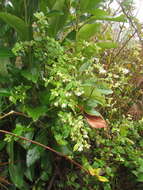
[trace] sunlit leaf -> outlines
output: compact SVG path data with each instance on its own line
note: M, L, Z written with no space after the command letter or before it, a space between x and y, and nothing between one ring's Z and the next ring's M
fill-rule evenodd
M100 32L100 23L96 23L94 24L86 24L82 27L80 29L78 33L77 34L77 40L89 40L90 38L94 36L99 32Z
M117 48L118 46L118 44L114 42L98 42L97 45L102 48L106 49Z
M108 182L108 179L105 177L100 175L101 171L101 169L100 168L94 169L90 167L89 171L92 176L96 176L97 177L99 181L104 182Z

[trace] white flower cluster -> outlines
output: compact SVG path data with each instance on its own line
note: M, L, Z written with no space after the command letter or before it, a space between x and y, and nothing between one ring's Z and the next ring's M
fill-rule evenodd
M72 125L73 126L71 130L71 139L75 142L76 142L75 146L74 147L74 151L80 151L80 152L84 150L84 149L88 149L90 148L90 144L88 142L89 136L88 138L88 133L85 128L84 121L83 123L83 119L80 115L78 118L78 119L75 120Z

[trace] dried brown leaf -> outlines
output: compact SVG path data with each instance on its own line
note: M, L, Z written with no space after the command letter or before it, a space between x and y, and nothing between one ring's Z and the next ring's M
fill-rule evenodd
M88 124L93 128L107 128L107 123L106 122L102 117L98 116L92 116L88 114L85 114L85 118L86 118Z

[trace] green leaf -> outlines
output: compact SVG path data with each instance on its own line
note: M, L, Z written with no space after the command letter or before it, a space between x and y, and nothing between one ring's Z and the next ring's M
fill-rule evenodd
M90 79L86 79L85 82L84 80L82 86L85 87L83 86L87 87L85 86L90 87L96 87L96 86L98 79L99 78L94 78L96 77Z
M36 83L38 80L39 76L39 72L37 68L33 68L30 70L25 70L21 71L22 76L31 81L34 83Z
M97 8L98 5L102 2L104 1L102 0L80 0L80 8L82 12L87 12L91 10L95 10L93 9Z
M42 173L40 177L40 179L41 179L46 182L49 180L50 176L46 171L42 171Z
M24 185L23 176L22 168L17 165L15 165L11 164L9 168L9 170L10 176L12 181L16 186L17 187L21 189L23 186Z
M24 131L25 128L26 127L20 124L16 124L16 128L13 130L13 134L14 133L19 136L21 136Z
M0 88L0 96L4 96L7 97L11 95L10 91L7 89Z
M85 108L84 106L84 111L88 114L94 116L101 116L101 115L97 110L96 112L95 108L87 106Z
M27 106L26 111L30 117L33 117L31 118L35 121L38 120L39 117L45 115L45 114L47 110L48 109L44 106L38 106L40 107L31 108L33 107L28 107Z
M25 22L20 18L16 16L9 13L4 12L0 12L0 18L5 22L16 30L19 35L22 41L23 40L28 40L29 38L29 29Z
M26 157L26 162L28 167L32 166L42 155L45 149L39 146L35 145L32 144L30 148L31 149L28 149ZM42 144L47 145L48 141L47 136L47 132L46 134L44 130L40 130L35 139L35 141L40 142Z
M54 136L56 140L59 145L66 145L67 143L67 142L63 137L61 134L55 134Z
M35 166L33 164L32 166L27 168L24 174L25 174L26 178L27 178L32 182L33 182L35 171Z
M98 176L98 180L102 182L109 182L109 180L105 177L101 176Z
M128 127L126 126L121 126L120 131L121 138L122 137L126 137L128 133Z
M61 11L55 10L53 10L47 13L48 18L49 17L54 16L60 16L65 14Z
M97 92L98 90L101 94L108 95L113 93L113 91L109 89L97 89Z
M98 17L109 16L108 12L104 10L100 9L94 9L90 10L90 13L93 14L93 15Z
M143 173L138 173L137 180L139 182L143 182Z
M40 0L40 2L42 2L44 7L49 7L47 8L52 9L56 2L56 0Z
M96 88L92 88L88 86L85 86L84 89L84 95L82 96L85 96L87 98L94 99L100 103L98 104L105 105L105 98Z
M94 108L98 105L98 101L97 101L94 99L90 99L86 101L85 104L86 106L90 107L94 107Z
M92 64L93 63L88 62L86 63L85 63L79 68L79 72L82 72L87 70Z
M118 44L114 42L98 42L97 45L102 48L105 49L117 48L118 46Z
M96 176L97 177L99 181L104 182L108 182L108 179L107 178L100 175L101 171L101 169L100 168L94 169L91 167L90 166L89 171L92 176Z
M32 166L40 157L40 151L39 146L37 146L35 145L34 147L30 148L27 152L26 160L27 164L28 167Z
M89 22L93 21L98 20L113 21L116 22L126 22L127 21L125 15L121 15L117 17L115 17L107 15L96 15L91 17L86 21Z
M109 87L109 86L106 82L102 81L97 81L96 86L97 91L104 95L108 95L113 93L113 92Z
M96 34L100 32L100 23L96 23L94 24L86 24L82 27L80 29L78 33L77 34L77 40L88 40L92 37L96 35Z
M10 48L2 47L0 47L0 58L7 58L15 56L14 55L11 50Z
M9 159L11 163L9 165L9 172L11 180L18 189L29 190L28 185L25 183L24 178L24 173L25 167L24 167L22 162L21 161L22 156L20 152L20 149L14 149L14 144L12 140L9 144L8 142L7 150L9 155ZM18 162L15 164L14 165L15 161L14 159L15 155L16 157L19 162Z
M0 59L0 75L5 76L8 74L7 67L9 64L10 66L10 62L9 58L5 57L1 58Z
M34 135L34 131L31 130L33 129L28 128L32 131L28 132L25 132L22 136L24 137L32 140L32 139ZM28 149L31 144L31 142L27 142L29 141L25 142L23 142L25 143L21 142L21 146L26 149Z
M44 90L46 91L41 91L39 94L40 99L40 103L43 105L49 105L50 104L49 97L50 99L50 94L48 90Z
M6 143L5 141L1 140L0 141L0 151L5 147Z
M57 0L52 8L52 11L57 11L62 13L62 15L60 14L61 15L56 15L50 18L49 19L49 35L53 37L55 37L58 31L63 28L64 25L68 17L69 10L67 6L66 7L66 3L65 0L58 0L58 2Z

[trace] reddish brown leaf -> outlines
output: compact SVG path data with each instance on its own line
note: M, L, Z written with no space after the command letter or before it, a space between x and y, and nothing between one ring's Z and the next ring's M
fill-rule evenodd
M107 128L107 123L106 122L102 117L98 116L92 116L88 114L85 114L85 117L89 125L93 128Z

